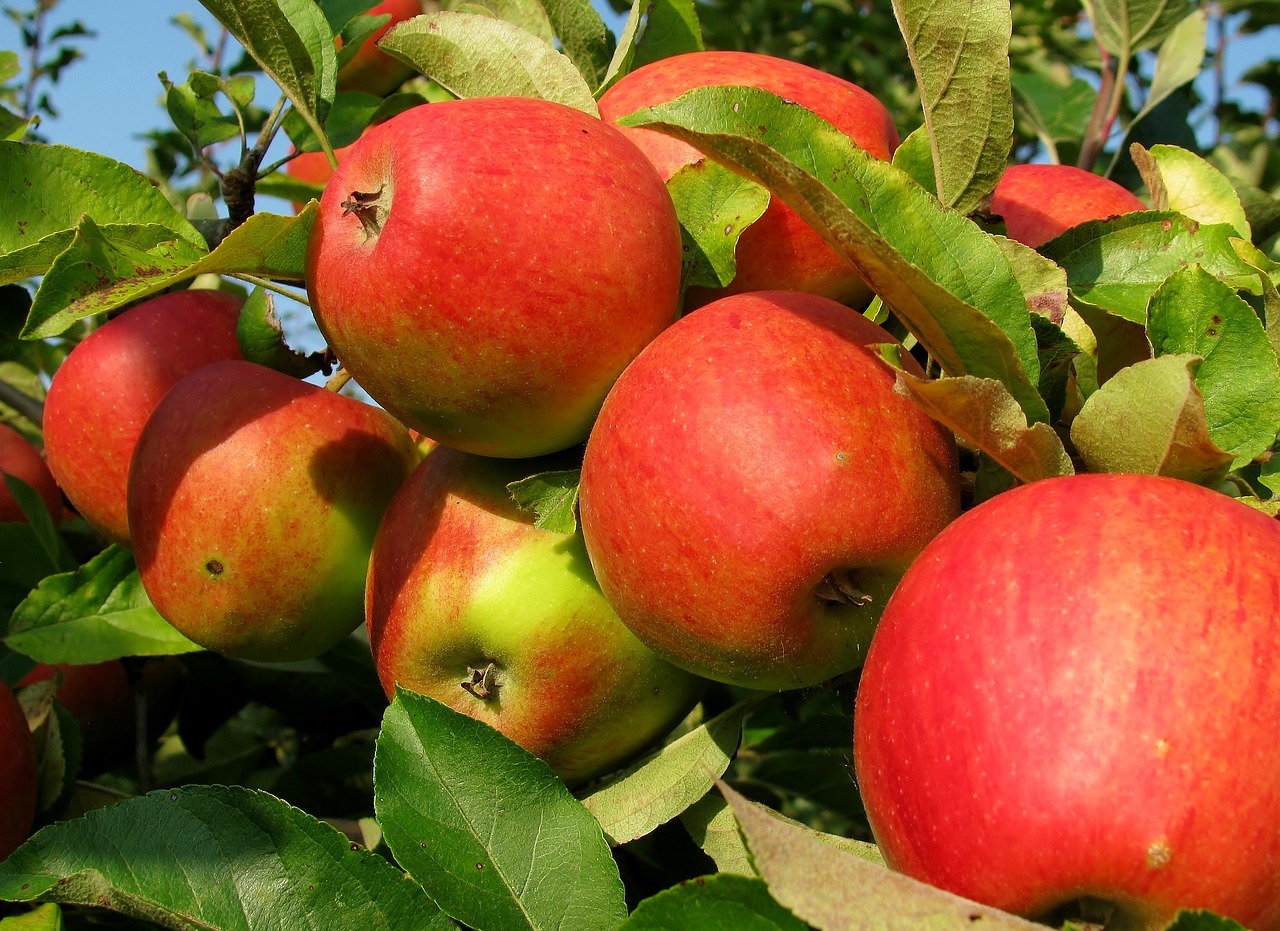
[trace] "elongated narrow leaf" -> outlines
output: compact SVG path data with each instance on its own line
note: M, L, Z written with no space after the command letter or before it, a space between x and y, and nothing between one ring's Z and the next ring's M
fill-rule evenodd
M997 929L1001 931L1044 931L1042 926L933 888L848 852L840 851L798 826L781 821L722 782L719 786L735 813L771 895L799 917L821 931L852 928L900 928L927 927L936 931L960 931L964 929Z
M583 799L583 804L599 820L610 843L616 846L646 835L660 825L679 815L711 790L715 779L723 775L741 740L743 719L755 702L748 700L738 704L629 767Z
M149 794L43 829L0 865L0 901L53 902L103 907L168 927L248 931L255 929L312 928L330 931L443 931L454 926L387 859L354 845L334 828L268 794L239 787L188 786Z
M322 128L336 92L337 56L333 34L323 12L314 0L200 0L201 4L231 33L277 85L320 138L325 152L332 152Z
M590 88L594 90L602 83L615 50L615 41L599 13L589 0L541 0L555 33L567 55Z
M1251 239L1251 229L1241 201L1230 181L1217 169L1194 153L1177 146L1157 145L1148 150L1135 143L1131 148L1131 155L1151 194L1154 209L1176 211L1202 224L1227 224L1244 240Z
M1195 383L1204 396L1204 411L1210 436L1219 448L1235 456L1237 466L1248 462L1268 448L1280 431L1280 364L1262 323L1250 305L1238 296L1235 291L1198 265L1190 265L1170 276L1151 298L1147 331L1156 355L1191 354L1204 359L1195 374Z
M643 900L625 923L621 926L620 931L670 931L674 929L696 929L700 931L806 931L810 927L772 898L765 883L758 879L735 875L712 875L678 885Z
M0 473L6 489L21 511L49 562L59 571L69 571L75 567L76 561L63 537L58 533L54 518L40 494L24 480L8 473Z
M1128 58L1135 52L1157 46L1190 12L1194 0L1086 0L1085 4L1099 42L1112 55Z
M379 47L430 77L459 97L520 96L552 100L598 116L598 111L589 86L563 53L515 25L483 14L456 12L438 12L413 18L392 28L379 42Z
M703 50L704 46L695 0L651 0L647 4L645 27L632 62L633 69L670 56Z
M1156 68L1147 97L1142 107L1126 127L1126 140L1138 124L1180 88L1194 80L1202 72L1206 51L1206 39L1208 12L1207 6L1193 11L1179 22L1163 41L1157 55ZM1117 151L1117 159L1124 151L1124 141ZM1175 9L1181 4L1174 2L1169 5Z
M152 607L141 584L132 553L114 544L75 571L49 576L14 611L4 643L12 649L43 662L85 664L134 655L169 655L201 649L170 626Z
M701 88L667 104L633 113L620 122L653 129L678 137L765 186L795 209L857 267L869 284L948 373L991 377L1006 385L1032 422L1047 420L1048 410L1035 388L1038 364L1035 336L1017 279L996 242L962 215L945 208L899 169L870 157L819 116L767 92L749 88Z
M1230 468L1234 457L1213 444L1206 418L1204 398L1194 381L1201 357L1179 353L1142 361L1121 370L1086 401L1071 425L1071 439L1090 471L1165 475L1216 488Z
M935 166L938 194L943 203L965 213L973 211L990 194L1007 163L1014 128L1009 53L1012 19L1008 0L894 0L893 5L920 91Z
M565 928L611 931L627 916L621 881L598 823L543 763L487 725L455 712L432 699L399 689L385 716L375 755L375 809L387 843L398 862L445 912L477 931Z

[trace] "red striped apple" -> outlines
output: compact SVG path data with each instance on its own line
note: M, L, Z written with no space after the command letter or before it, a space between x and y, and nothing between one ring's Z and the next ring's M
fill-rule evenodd
M581 479L581 527L600 586L623 620L642 641L677 665L711 679L756 688L791 688L812 685L857 667L889 592L914 555L960 511L958 467L954 437L894 390L895 375L866 344L893 342L888 333L858 313L826 298L797 292L759 292L726 297L685 316L641 353L611 391L587 445Z
M477 98L417 106L371 129L353 146L326 186L309 246L306 266L313 313L332 350L368 395L410 427L439 442L487 456L526 457L562 449L583 441L609 387L629 361L677 316L682 246L674 207L654 167L617 129L581 111L548 101L524 98Z
M395 498L381 526L370 563L366 608L370 640L379 675L390 697L396 685L433 697L461 712L487 722L548 763L567 783L575 783L617 768L666 734L698 702L705 682L664 662L637 640L619 620L594 581L580 535L537 529L529 513L518 510L505 485L530 474L531 464L482 459L442 447L433 450Z
M1084 222L1147 209L1145 204L1130 191L1112 180L1074 166L1055 164L1024 164L1010 166L1003 173L992 195L991 212L1004 220L1008 237L1036 248L1070 228Z
M1041 916L1083 896L1115 907L1109 927L1160 929L1182 908L1209 909L1259 931L1280 929L1280 767L1276 761L1280 697L1280 523L1222 494L1179 480L1137 475L1081 475L1036 482L996 496L963 515L929 544L907 572L880 621L861 677L855 708L854 751L858 786L877 841L891 867L968 898L1027 916Z

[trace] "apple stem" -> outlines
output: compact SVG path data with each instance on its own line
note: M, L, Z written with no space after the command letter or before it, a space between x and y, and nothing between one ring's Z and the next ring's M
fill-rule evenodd
M860 590L855 583L857 570L837 570L827 575L816 588L816 594L819 599L834 604L865 606L872 602L872 596Z
M469 678L461 683L462 688L481 700L487 700L493 697L496 686L491 679L497 664L491 661L481 669L468 665L468 674Z
M343 217L354 214L361 224L367 238L374 238L380 234L382 226L382 220L378 212L383 205L380 203L384 188L380 187L376 192L351 192L346 200L340 204L343 210Z

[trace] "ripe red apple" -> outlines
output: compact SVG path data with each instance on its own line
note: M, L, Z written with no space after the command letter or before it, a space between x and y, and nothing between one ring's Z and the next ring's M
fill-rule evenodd
M678 313L681 250L678 222L665 187L650 162L618 130L583 112L541 99L478 98L417 106L375 127L357 142L326 187L310 243L306 269L313 313L332 350L370 396L408 426L442 443L487 456L527 457L564 449L584 439L609 387L629 361Z
M1145 204L1134 194L1114 181L1073 166L1056 164L1024 164L1007 167L997 184L991 198L991 213L1003 218L1010 238L1036 248L1070 228L1084 222L1147 209Z
M892 117L882 103L857 85L802 64L764 54L735 51L702 51L673 56L648 64L626 75L604 93L599 102L601 117L611 122L637 110L672 100L693 88L730 85L756 86L802 105L827 120L872 156L889 160L900 141ZM731 293L770 289L791 289L820 294L853 305L864 305L872 294L852 265L834 251L826 241L781 200L774 197L763 215L743 232L737 246L737 278L724 290L694 289L690 295L697 304ZM623 131L646 153L666 180L685 165L704 159L703 154L686 143L652 130L625 127Z
M190 639L211 650L251 660L278 661L310 658L335 645L363 621L363 588L374 532L386 506L419 459L407 430L378 408L242 360L207 365L182 379L159 404L139 438L129 477L129 517L142 583L159 613Z
M760 292L725 297L685 317L659 337L634 361L611 391L585 449L580 496L582 530L600 586L627 626L644 642L679 666L715 680L756 688L793 688L817 683L860 665L872 629L896 580L917 552L960 511L957 454L952 436L894 390L895 376L865 344L892 342L892 337L865 317L827 298L796 292Z
M430 0L383 0L367 10L367 15L390 15L390 20L371 34L347 63L337 73L337 89L341 91L357 91L383 96L394 90L416 73L412 68L378 48L375 43L392 27L425 11L439 9L439 4Z
M888 863L904 873L983 903L1035 917L1081 896L1115 903L1115 927L1162 928L1180 907L1210 909L1260 931L1280 926L1280 785L1276 735L1280 712L1280 524L1225 495L1179 480L1133 475L1081 475L1035 482L992 498L958 519L923 551L899 585L874 637L856 699L854 745L857 781L872 828Z
M63 510L62 495L46 462L38 450L18 430L0 423L0 472L20 479L32 487L44 502L55 522L59 520ZM25 522L26 518L16 499L4 484L0 482L0 522Z
M72 505L93 526L111 540L128 546L130 537L126 503L129 463L140 432L161 398L184 374L215 361L242 358L235 331L242 300L227 292L197 289L168 293L145 301L98 327L72 350L53 377L45 404L43 425L46 453L51 471Z
M11 690L0 681L0 860L7 858L28 836L35 817L37 797L37 770L34 749L26 718Z
M617 768L670 731L698 701L706 682L666 663L640 643L619 620L594 581L580 535L537 529L531 514L518 510L505 485L537 470L531 463L484 459L441 447L433 450L395 498L378 533L370 565L366 611L371 645L381 681L390 697L397 683L488 723L548 763L567 783L576 783Z

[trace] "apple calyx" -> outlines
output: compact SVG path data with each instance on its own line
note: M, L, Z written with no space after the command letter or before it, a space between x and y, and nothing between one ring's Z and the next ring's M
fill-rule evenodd
M860 588L858 583L859 569L838 569L831 572L820 581L815 590L815 595L820 601L831 604L863 607L872 603L874 597Z
M468 665L467 670L468 678L460 683L462 688L480 700L487 701L495 697L499 686L494 677L497 670L497 664L490 660L485 666L479 667Z
M380 234L389 208L383 199L385 185L374 192L351 192L346 200L342 201L339 206L343 209L343 216L354 215L360 223L367 239L375 238Z

